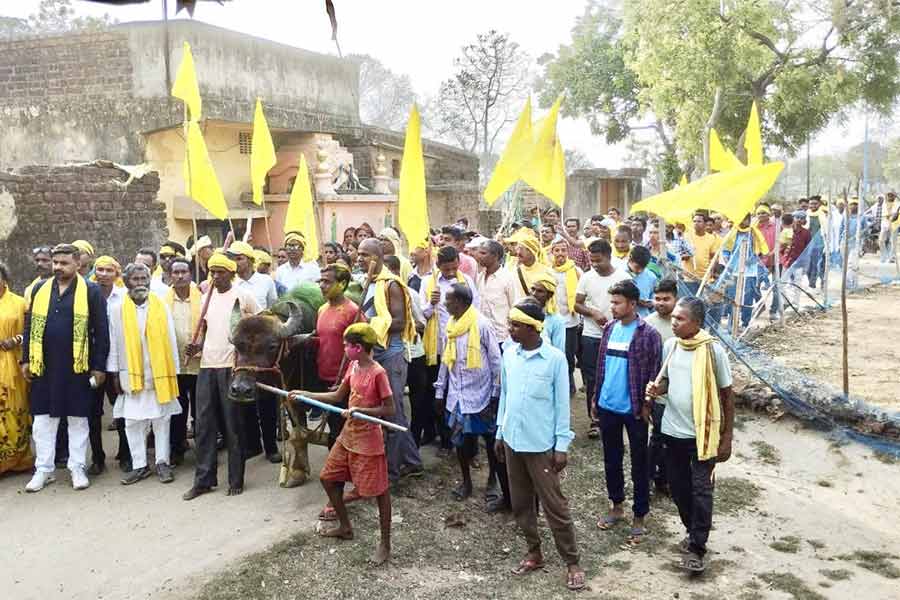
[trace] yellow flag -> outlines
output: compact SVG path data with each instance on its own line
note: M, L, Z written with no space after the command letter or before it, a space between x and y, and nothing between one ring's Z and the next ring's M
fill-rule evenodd
M189 116L191 120L197 121L201 119L202 103L192 54L189 43L184 41L184 47L182 61L177 72L172 89L171 95L184 101L190 112Z
M413 104L408 121L401 165L399 185L398 214L399 226L412 249L418 244L427 240L429 235L429 221L427 208L425 170L420 131L420 116L415 104Z
M225 220L228 216L228 209L207 150L198 122L192 119L187 125L187 136L186 159L184 165L184 173L187 195L218 219Z
M295 231L302 233L306 241L304 256L305 260L317 260L319 256L319 247L314 210L310 186L309 173L305 156L301 154L298 173L292 190L284 225L284 232Z
M529 97L503 152L494 169L490 180L484 191L484 198L488 205L492 205L507 189L521 177L521 173L532 153L533 145L531 103Z
M685 173L683 173L681 177L679 182L678 187L682 187L687 186L689 182Z
M719 138L715 129L711 129L709 139L709 151L710 169L714 171L722 172L737 168L744 166L732 152L725 148Z
M261 102L258 97L256 104L253 127L251 153L251 181L254 204L261 205L263 198L263 190L267 173L277 162L273 141L265 118Z
M560 187L557 181L559 175L554 170L554 151L558 142L556 129L559 110L563 98L561 95L555 102L547 116L539 122L535 128L532 154L522 173L522 179L536 191L553 201L561 207L565 199L559 195ZM564 194L564 184L562 188Z
M549 182L548 194L544 194L562 208L565 199L566 187L566 172L564 151L558 138L557 138L554 146L553 161L553 167L551 171L552 178Z
M745 133L745 141L744 143L747 154L747 162L748 166L761 166L763 163L763 152L759 116L755 100L752 105L747 127Z

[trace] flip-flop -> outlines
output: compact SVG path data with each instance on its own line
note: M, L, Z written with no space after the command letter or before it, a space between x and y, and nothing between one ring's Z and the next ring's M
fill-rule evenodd
M633 549L640 545L647 533L646 528L640 527L632 527L624 542L620 547L621 549L626 550Z
M567 572L567 580L566 584L567 588L571 591L577 591L581 590L585 588L585 573L582 571L573 573Z
M336 521L338 518L336 511L333 507L329 506L325 506L319 514L318 516L318 520L328 522Z
M541 570L545 567L545 562L527 558L520 561L519 565L511 570L512 575L520 576L534 571Z
M611 530L616 523L624 519L624 517L608 515L606 515L597 522L597 526L600 530L605 531Z

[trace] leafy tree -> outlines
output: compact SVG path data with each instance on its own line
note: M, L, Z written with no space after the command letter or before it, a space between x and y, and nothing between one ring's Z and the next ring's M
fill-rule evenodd
M360 116L364 123L389 129L402 130L405 126L411 105L417 100L409 76L395 73L377 59L369 55L348 55L347 58L358 63L360 71L359 80L359 94Z
M12 40L30 36L51 35L76 31L93 31L106 29L115 22L107 14L102 17L78 16L70 0L41 0L36 12L31 14L25 19L20 19L8 17L0 17L0 40Z
M584 152L577 148L572 148L564 150L565 164L566 169L569 174L578 169L590 169L595 167L594 163L591 160Z
M20 38L29 35L30 29L27 20L10 17L0 17L0 41L7 41Z
M492 30L477 36L476 41L463 47L460 55L454 62L456 71L452 77L442 82L437 95L427 106L425 121L432 135L448 141L488 159L494 152L498 137L519 115L528 90L531 59L508 35Z

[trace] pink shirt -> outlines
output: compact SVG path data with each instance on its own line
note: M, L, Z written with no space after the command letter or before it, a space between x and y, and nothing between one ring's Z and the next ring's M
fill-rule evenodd
M460 252L459 257L460 263L459 270L470 277L474 281L477 276L478 268L476 260L468 255Z

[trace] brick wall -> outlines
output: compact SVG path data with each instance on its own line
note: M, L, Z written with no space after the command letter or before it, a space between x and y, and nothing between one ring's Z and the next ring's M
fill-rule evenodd
M0 230L0 258L10 267L15 289L20 293L33 277L31 252L34 247L84 239L92 243L98 254L112 255L124 265L133 259L136 250L143 246L158 248L167 237L165 206L156 200L160 181L156 173L150 173L124 187L128 175L118 169L95 166L28 166L11 173L0 173L0 218L12 226Z

